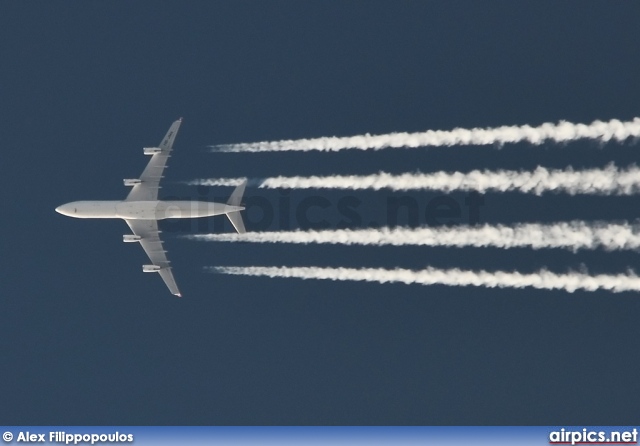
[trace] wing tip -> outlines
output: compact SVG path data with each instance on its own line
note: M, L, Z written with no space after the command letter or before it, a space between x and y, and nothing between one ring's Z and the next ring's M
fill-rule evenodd
M178 292L179 293L174 293L174 295L180 298L182 298L182 294Z

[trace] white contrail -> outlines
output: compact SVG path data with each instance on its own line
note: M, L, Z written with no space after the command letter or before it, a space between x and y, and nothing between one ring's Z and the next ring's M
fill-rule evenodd
M362 281L383 283L396 282L429 285L438 284L454 286L481 286L491 288L521 288L530 287L550 290L559 289L571 292L578 290L594 291L602 289L614 292L640 291L640 277L632 273L613 275L591 275L575 272L558 274L543 270L529 274L499 271L494 272L453 269L444 270L431 267L421 270L396 269L392 270L373 268L354 269L350 268L292 267L242 267L219 266L215 267L207 267L208 271L227 274L251 276L264 276L276 278L326 279L344 281Z
M488 247L509 248L526 247L535 249L550 248L561 248L573 250L602 248L609 251L618 250L636 250L640 248L640 227L627 224L606 224L575 221L552 224L520 224L513 226L493 225L485 225L477 227L461 226L456 227L390 228L386 227L374 229L302 231L260 232L186 235L185 238L205 241L306 244L313 243L351 245L399 246L404 245L462 247Z
M571 194L630 195L640 191L640 170L635 165L622 170L611 164L601 169L574 170L570 168L562 170L539 167L532 171L510 171L506 170L490 171L475 170L468 173L457 172L407 173L396 175L382 172L364 176L339 176L285 177L281 176L262 179L252 179L251 182L263 188L319 189L326 188L355 190L360 189L388 189L396 191L405 190L477 191L482 192L497 191L501 192L512 191L540 194L547 191L562 192ZM187 184L194 185L219 186L236 186L243 182L244 178L195 179Z
M525 126L505 126L494 128L478 128L468 129L458 128L448 131L436 130L412 133L395 133L379 135L366 134L348 137L322 137L322 138L234 144L213 146L215 151L237 152L288 151L337 151L345 149L377 150L387 148L411 148L423 146L484 145L501 145L507 143L528 142L535 145L540 145L546 141L565 142L581 139L591 139L603 142L614 141L623 141L628 138L640 136L640 118L635 118L631 121L611 120L607 122L597 120L590 124L578 124L562 121L557 124L545 123L537 127Z

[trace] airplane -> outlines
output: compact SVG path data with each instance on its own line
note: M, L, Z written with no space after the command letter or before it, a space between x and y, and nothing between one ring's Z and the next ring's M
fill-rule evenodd
M241 202L246 185L246 180L235 188L226 204L200 201L166 201L158 200L159 184L179 128L182 122L182 117L173 123L158 147L147 147L143 149L144 154L152 156L150 161L138 179L124 179L124 185L133 187L124 201L74 201L58 207L54 210L63 215L76 218L99 218L124 219L133 233L123 235L123 242L139 242L153 264L142 265L143 272L156 272L160 275L173 295L182 297L172 273L170 263L167 259L159 234L157 221L169 218L198 218L225 214L239 234L246 232L240 212L245 209Z

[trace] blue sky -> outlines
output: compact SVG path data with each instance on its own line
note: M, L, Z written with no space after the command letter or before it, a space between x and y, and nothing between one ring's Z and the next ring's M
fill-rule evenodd
M592 272L622 272L637 265L637 253L470 249L210 244L180 239L178 235L206 230L231 231L226 221L162 225L174 272L185 298L173 299L157 276L140 273L146 258L141 248L120 242L128 229L122 221L71 220L53 212L62 203L83 199L119 199L127 193L120 179L137 177L147 163L141 147L157 145L173 120L184 117L161 195L189 199L225 199L232 189L188 187L180 182L200 177L353 174L417 171L591 167L636 163L637 144L605 144L583 141L564 145L442 148L334 153L207 153L207 145L296 138L569 121L627 120L640 115L639 5L631 2L578 1L318 2L3 2L0 8L0 112L4 143L1 181L6 198L2 222L1 377L3 401L0 417L5 424L559 424L622 424L634 422L640 390L637 379L638 295L629 293L503 290L248 278L207 274L204 265L426 267L534 271L544 266L559 272L585 267ZM575 219L633 221L637 218L637 197L530 196L514 194L486 194L480 214L481 223L549 222ZM309 191L280 192L248 189L247 201L273 207L276 217L264 230L301 227L293 212L308 197L328 198L332 206L310 216L338 224L340 199L357 199L360 226L385 226L388 200L407 195L418 201L421 211L440 193ZM264 229L258 204L247 215L247 229ZM466 222L465 194L450 194L464 208L459 224ZM291 216L278 217L288 202Z

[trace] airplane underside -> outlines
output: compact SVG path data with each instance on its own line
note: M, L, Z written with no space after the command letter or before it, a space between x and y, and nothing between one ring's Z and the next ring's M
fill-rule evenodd
M240 211L245 210L241 203L246 184L246 181L235 188L226 204L222 203L195 201L166 201L158 200L159 185L177 133L182 121L181 117L172 124L166 135L157 147L147 147L143 149L145 155L152 156L139 179L124 179L124 184L133 188L124 201L78 201L65 204L54 209L59 213L69 217L82 218L123 219L131 229L132 233L123 235L123 242L138 242L153 264L142 265L143 272L157 272L173 295L182 296L174 279L171 266L161 240L157 220L173 218L198 218L226 214L237 232L242 233L246 232Z
M243 210L243 207L220 203L197 201L79 201L65 204L56 209L59 213L67 216L77 218L116 218L140 220L160 220L172 218L198 218L226 214Z

